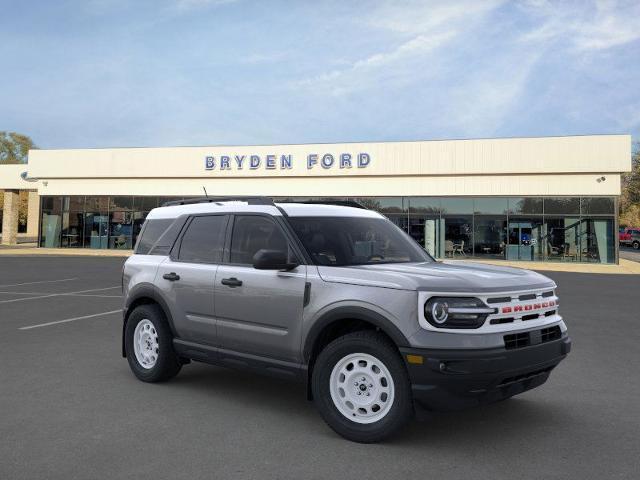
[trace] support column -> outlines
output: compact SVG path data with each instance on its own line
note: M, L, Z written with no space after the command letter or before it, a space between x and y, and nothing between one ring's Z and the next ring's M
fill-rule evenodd
M19 190L4 190L4 197L3 216L2 225L2 245L17 245L18 216L19 206Z
M28 194L27 225L27 229L26 233L28 237L37 238L39 230L40 216L40 202L39 195L37 191L29 191Z

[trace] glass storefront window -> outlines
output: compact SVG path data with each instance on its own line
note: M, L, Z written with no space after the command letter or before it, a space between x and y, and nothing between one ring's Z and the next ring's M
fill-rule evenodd
M444 218L444 256L453 258L471 256L473 253L473 216L453 216Z
M137 239L140 232L144 223L145 219L149 212L147 211L139 212L141 211L134 211L132 218L132 248L136 246Z
M585 219L583 218L581 222L580 239L580 262L615 263L615 248L614 223L613 219L605 219L601 218Z
M508 199L496 197L497 198L476 198L474 201L474 213L477 215L481 214L492 215L506 215L508 210Z
M109 249L132 249L132 212L128 211L117 211L112 213L111 211L109 225Z
M63 209L65 210L62 215L61 247L80 248L83 246L83 227L84 217L83 213L84 209L84 197L63 197Z
M508 198L508 215L542 215L543 211L543 202L541 197L525 197L521 198Z
M606 263L615 262L615 197L463 197L453 198L431 197L297 197L290 200L303 201L327 201L354 200L381 213L410 234L423 248L436 258L465 258L470 257L514 260L591 262ZM165 202L185 199L190 197L124 196L64 196L52 197L42 196L41 201L42 215L40 245L44 247L133 248L148 212Z
M105 196L87 196L85 200L85 211L90 212L95 212L102 213L106 214L108 212L109 202L109 197Z
M476 216L474 220L474 255L480 257L486 258L505 259L507 244L507 217L494 217Z
M84 248L100 249L104 249L108 247L108 215L95 212L85 213L84 230Z
M474 200L471 198L443 198L441 202L441 209L442 215L463 214L473 214L473 206Z
M436 215L440 215L441 209L441 199L437 197L408 197L409 213L418 215L423 214Z
M432 215L425 214L423 215L410 215L408 222L408 232L413 239L426 250L432 257L440 258L444 256L444 220Z
M60 246L60 237L62 225L62 197L45 197L42 201L42 208L41 231L40 246L47 248L56 248Z
M508 239L505 257L507 260L522 261L541 261L544 257L544 245L546 241L544 233L544 225L541 217L528 217L510 216L508 220Z
M578 217L564 217L554 218L545 216L545 221L544 226L546 230L545 236L546 242L545 246L546 250L546 259L550 261L579 261L580 250L581 222Z
M583 197L581 200L581 215L615 215L615 205L614 198L610 197Z
M580 197L550 197L548 198L544 198L544 216L561 214L566 215L579 215L580 211Z
M111 196L109 204L109 211L113 211L132 210L133 208L133 196Z
M158 197L154 196L150 197L144 196L146 197L134 197L133 204L133 210L147 212L157 207L158 205Z

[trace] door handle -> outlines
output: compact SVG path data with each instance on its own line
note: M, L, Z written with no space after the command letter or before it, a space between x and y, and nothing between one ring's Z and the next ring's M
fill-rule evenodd
M226 278L221 280L221 283L232 288L242 286L243 282L234 277L230 277L232 278Z
M180 279L180 276L178 275L174 272L170 272L163 275L163 278L170 281L176 281Z

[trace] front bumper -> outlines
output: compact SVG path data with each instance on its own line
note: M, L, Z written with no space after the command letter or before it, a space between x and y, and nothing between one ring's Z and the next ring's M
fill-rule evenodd
M431 411L451 411L501 400L534 388L544 383L555 366L566 357L571 348L571 340L565 333L561 338L546 343L510 350L504 348L480 349L429 349L401 348L401 352L409 373L414 400L418 406Z

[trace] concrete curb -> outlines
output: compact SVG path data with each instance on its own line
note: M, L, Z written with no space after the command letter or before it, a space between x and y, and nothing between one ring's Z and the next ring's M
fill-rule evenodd
M45 248L23 247L18 247L14 248L7 248L9 247L0 248L0 256L82 256L105 257L127 257L133 254L133 250L106 250L65 248Z
M463 261L475 263L487 264L501 266L506 266L539 271L548 271L597 274L640 274L640 263L622 259L620 259L620 265L611 265L561 262L517 262L497 260L496 261L472 259L464 260L453 260L447 259L446 263L455 263Z
M476 259L460 260L446 259L445 263L468 262L501 266L507 266L532 270L600 274L640 274L640 263L621 259L619 265L608 265L561 262L517 262L498 260L493 261ZM44 248L22 247L18 246L14 248L0 248L0 256L15 256L19 255L34 256L82 256L105 257L127 257L133 254L133 250L109 250L58 248Z

